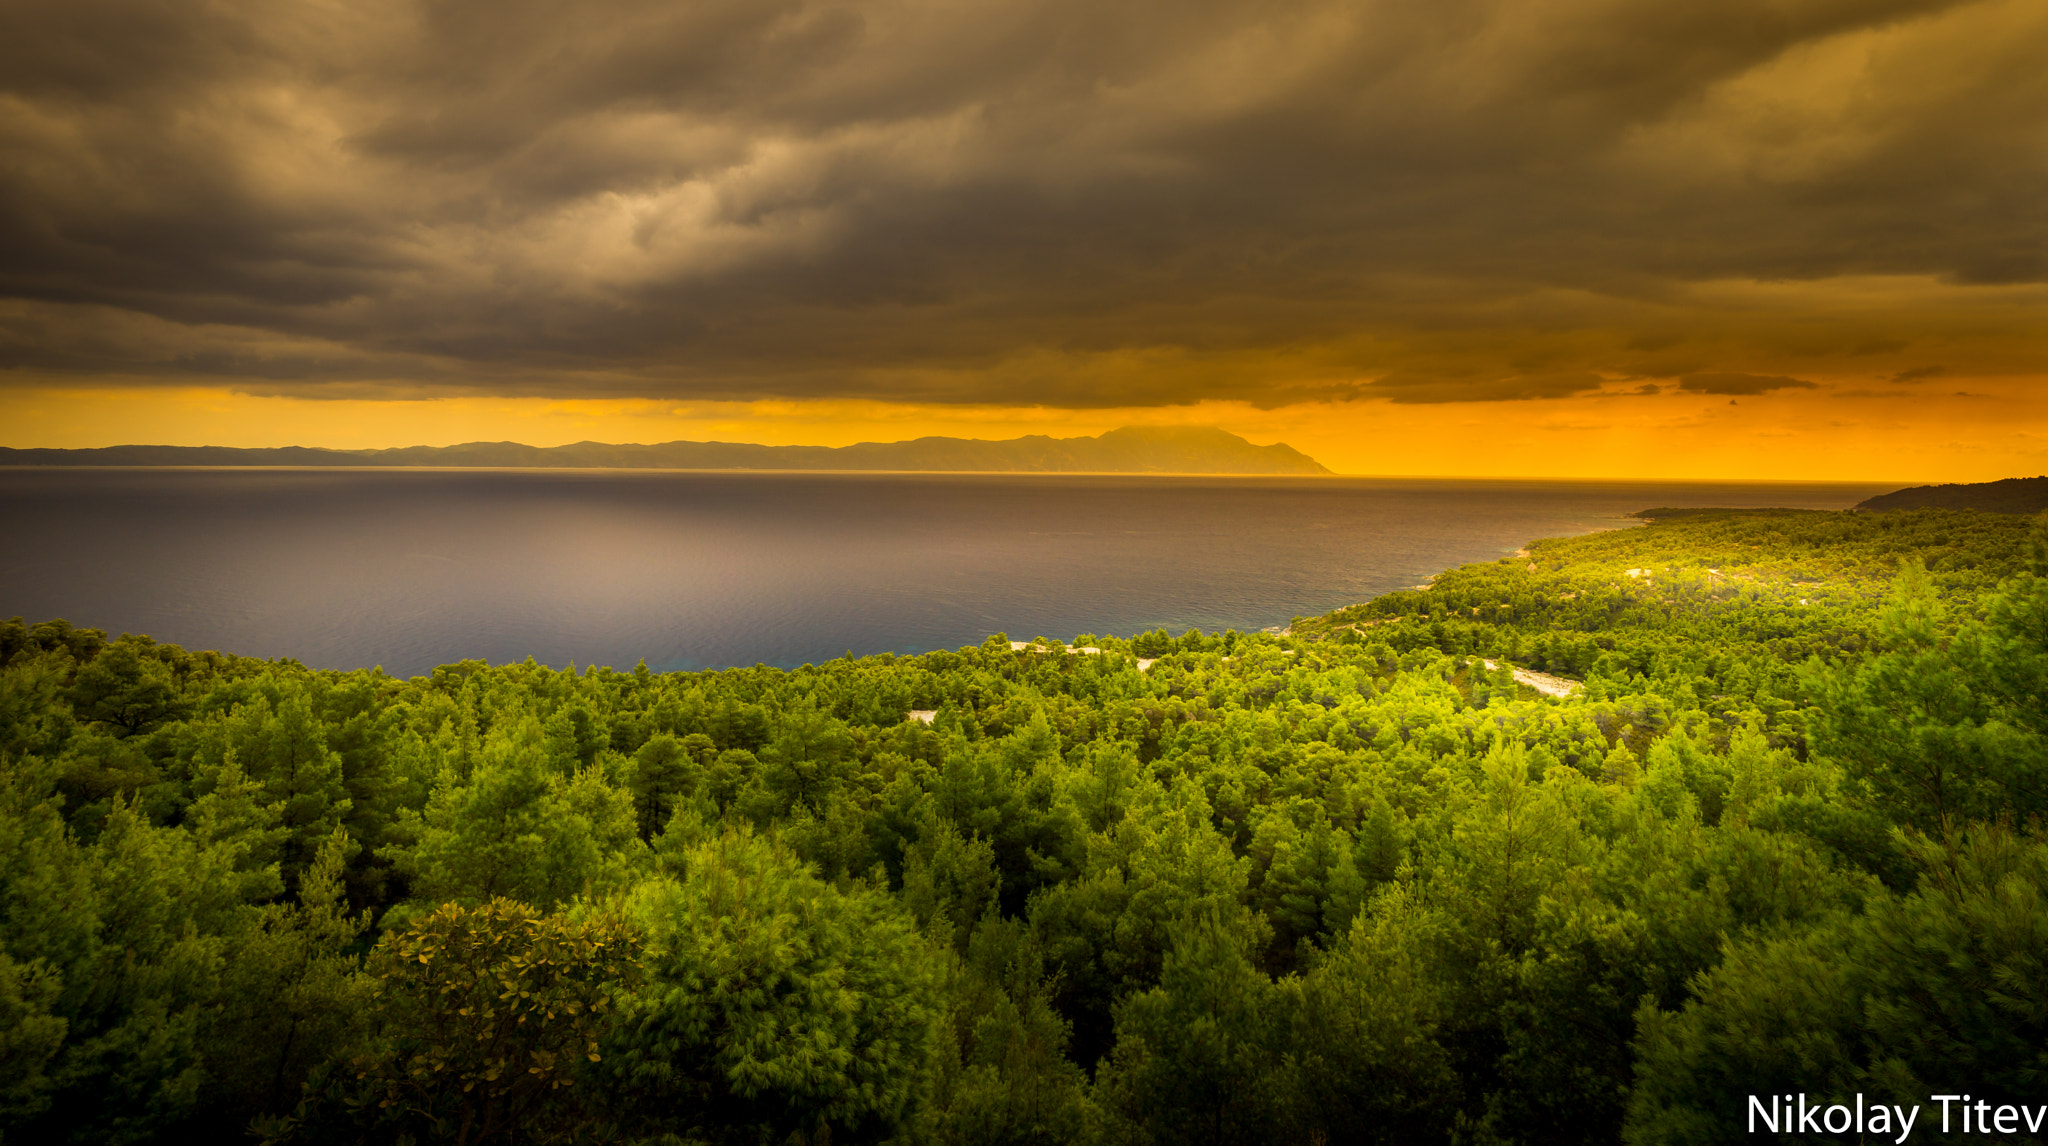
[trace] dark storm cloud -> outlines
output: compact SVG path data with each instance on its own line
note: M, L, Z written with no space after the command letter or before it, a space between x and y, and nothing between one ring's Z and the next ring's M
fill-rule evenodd
M1679 381L1679 388L1686 392L1727 395L1755 395L1783 389L1817 389L1816 383L1791 377L1758 375L1743 373L1704 373L1684 376Z
M2042 10L2031 4L1903 0L1467 0L1328 3L861 0L596 0L572 6L517 0L278 5L257 0L15 0L0 49L0 363L29 371L234 380L263 392L380 385L449 392L863 397L1111 406L1239 397L1263 405L1337 396L1420 402L1563 396L1597 389L1601 376L1664 377L1875 345L1864 310L1802 323L1825 297L1760 310L1692 297L1702 282L1916 275L1931 284L2040 282L2044 277Z

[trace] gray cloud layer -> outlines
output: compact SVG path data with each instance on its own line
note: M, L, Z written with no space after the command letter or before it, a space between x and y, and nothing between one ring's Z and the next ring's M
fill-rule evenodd
M1771 376L1732 372L1687 375L1680 379L1679 388L1688 392L1724 395L1756 395L1776 390L1793 389L1815 389L1815 383L1785 376Z
M0 58L0 363L29 373L237 379L256 391L576 393L705 397L834 396L1106 406L1242 397L1263 405L1353 395L1425 402L1566 395L1626 379L1734 376L1860 353L1903 379L1937 351L1897 336L1897 319L1972 286L2048 282L2046 9L2010 0L1476 0L1325 2L1022 0L667 0L274 3L269 0L13 0ZM1718 280L1834 281L1847 276L1919 276L1929 294L1877 304L1827 291L1762 301L1700 293ZM1994 348L1976 363L1939 349L1953 373L2040 366L2039 345L2009 317L1969 307L1950 325Z

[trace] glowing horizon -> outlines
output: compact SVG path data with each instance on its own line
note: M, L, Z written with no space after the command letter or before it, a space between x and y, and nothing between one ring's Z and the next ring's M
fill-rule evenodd
M578 442L742 441L770 445L843 445L907 440L928 435L990 439L1093 436L1122 425L1217 425L1261 445L1285 442L1340 474L1360 476L1581 478L1586 479L1973 482L2040 473L2048 451L1989 448L2009 427L2001 423L2026 397L1972 400L1977 421L1951 424L1949 436L1931 441L1927 422L1914 417L1918 396L1897 396L1889 421L1871 427L1893 443L1880 451L1835 432L1829 398L1808 395L1728 397L1681 394L1518 402L1453 406L1384 406L1365 412L1328 405L1261 411L1240 403L1206 403L1178 410L1071 411L996 407L929 410L875 403L719 403L688 405L660 401L456 398L406 402L264 398L195 390L125 392L110 403L103 392L43 392L15 405L0 446L82 448L127 444L362 449L504 440L542 447ZM1376 424L1362 432L1355 423L1367 416Z

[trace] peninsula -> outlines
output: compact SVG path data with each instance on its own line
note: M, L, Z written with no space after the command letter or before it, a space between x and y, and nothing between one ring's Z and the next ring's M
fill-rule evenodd
M700 469L1232 474L1239 475L1328 475L1331 470L1282 442L1261 447L1219 428L1130 426L1092 437L1059 438L1037 435L997 441L940 437L834 447L679 441L647 445L583 442L554 447L538 447L509 442L356 450L305 447L257 448L128 445L91 449L0 449L0 466L255 466Z
M1943 509L1973 509L1986 512L2019 513L2036 513L2048 508L2048 475L2028 478L2014 478L1985 483L1961 483L1913 487L1867 499L1856 506L1856 510L1871 511L1936 508Z

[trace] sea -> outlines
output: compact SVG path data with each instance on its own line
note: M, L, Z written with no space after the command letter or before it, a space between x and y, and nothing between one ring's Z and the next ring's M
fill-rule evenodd
M954 474L510 470L506 469L0 468L0 614L152 636L160 641L340 670L375 666L404 677L462 659L662 670L815 663L845 654L912 653L977 644L997 632L1015 639L1274 627L1409 586L1460 563L1497 558L1535 539L1638 526L1629 513L1658 506L1845 509L1896 484Z

